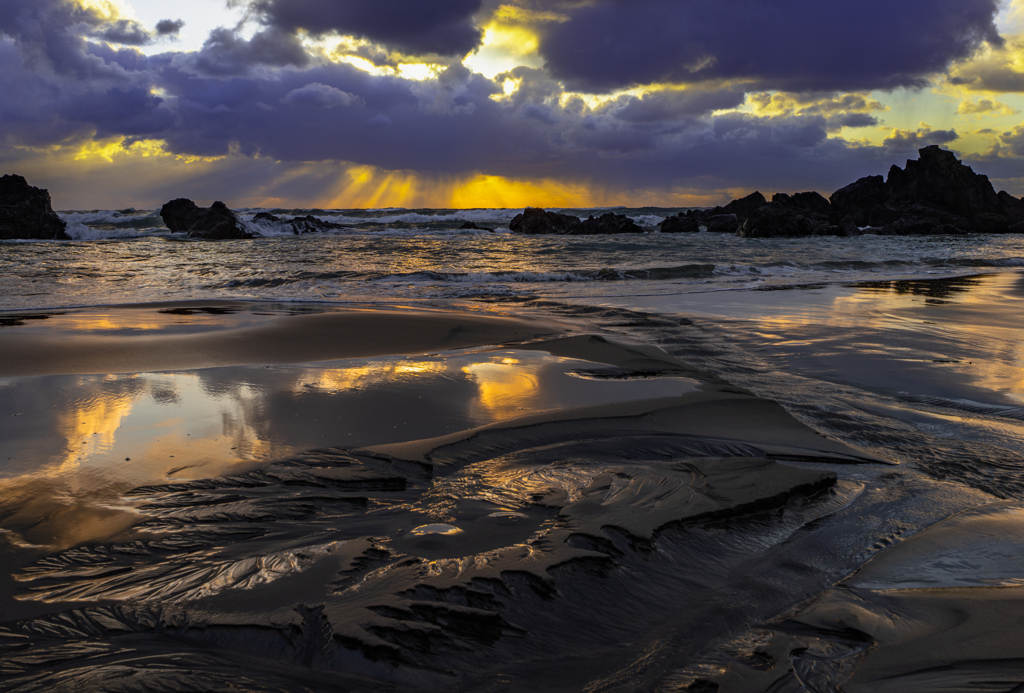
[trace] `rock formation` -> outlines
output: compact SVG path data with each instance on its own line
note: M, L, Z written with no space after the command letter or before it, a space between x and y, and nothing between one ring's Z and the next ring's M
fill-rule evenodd
M290 220L283 220L275 215L267 212L259 212L252 220L257 224L266 224L278 227L283 230L289 231L295 235L310 233L317 233L342 228L348 228L343 225L333 222L325 221L311 215L296 217Z
M607 213L596 218L592 215L586 220L581 221L578 217L551 212L540 209L528 207L520 214L513 218L509 225L511 231L523 234L591 235L631 233L643 233L644 229L624 215L618 215Z
M70 240L66 232L66 224L52 209L50 196L47 190L31 186L27 183L26 179L18 175L5 175L0 178L0 239L10 240L17 239L43 239Z
M837 191L827 200L816 192L774 195L770 204L758 192L713 210L691 210L664 223L680 224L682 218L692 218L711 229L710 221L731 210L740 218L739 236L750 237L833 235L857 235L870 226L869 232L882 235L922 235L1024 232L1024 201L1004 192L996 193L986 176L977 174L948 151L930 145L921 149L918 161L908 161L905 170L893 165L887 179L880 176L864 177Z
M189 238L212 240L253 238L252 234L247 231L234 213L222 202L216 200L210 208L201 208L189 199L179 198L166 203L161 209L160 214L166 226L173 232L186 232Z
M863 178L835 192L831 198L833 213L838 222L848 220L861 227L870 225L875 233L900 235L918 233L1001 233L1010 231L1015 223L1024 221L1024 202L1005 192L996 193L987 176L978 174L958 160L954 154L937 146L930 146L919 150L920 159L908 161L904 170L892 165L885 181L881 176Z
M711 233L721 233L736 234L740 227L740 223L736 214L722 214L708 217L706 221L706 230Z
M666 218L660 225L661 233L696 233L700 231L701 222L695 217L681 214Z

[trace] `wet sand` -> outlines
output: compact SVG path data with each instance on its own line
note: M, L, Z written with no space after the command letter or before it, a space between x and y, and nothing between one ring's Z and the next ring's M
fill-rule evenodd
M128 677L135 688L274 691L791 690L841 682L845 690L987 690L1024 679L1024 655L1010 634L1018 611L1020 510L970 486L938 480L909 467L877 438L819 433L763 392L764 380L727 377L719 361L679 358L655 346L599 329L487 315L401 310L340 310L289 304L205 302L65 310L60 314L0 315L0 586L0 690L105 690ZM633 312L634 323L655 330L659 320ZM882 413L892 403L857 402ZM964 637L976 643L970 652L955 650ZM791 392L776 388L792 411Z

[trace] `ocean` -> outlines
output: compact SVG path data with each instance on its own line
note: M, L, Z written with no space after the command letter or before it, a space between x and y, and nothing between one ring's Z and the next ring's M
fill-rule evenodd
M238 210L244 222L265 210L284 218L309 214L348 226L333 232L202 243L168 231L154 210L61 211L73 241L0 242L0 345L38 342L66 358L48 366L0 364L0 558L12 572L0 574L0 690L100 689L122 676L127 690L326 690L857 691L1012 690L1024 677L1017 631L1024 610L1024 355L1024 236L744 238L711 234L659 234L656 224L679 209L560 209L583 217L608 211L628 215L650 233L624 236L518 236L506 228L518 209ZM539 345L437 348L337 359L236 357L202 340L235 330L277 341L261 325L315 324L344 309L385 312L397 326L408 309L527 319L568 331ZM156 355L110 353L111 373L75 363L75 344L95 354L136 339ZM440 333L438 344L473 332L462 325Z
M531 296L570 301L641 295L678 295L716 291L745 291L794 286L912 278L938 278L1024 267L1024 242L1018 236L910 237L861 236L852 238L746 239L716 234L659 234L656 225L680 209L618 209L609 210L629 216L651 233L629 236L535 237L513 235L506 226L519 209L435 210L280 210L242 209L238 216L249 223L259 211L270 211L284 219L308 214L352 227L322 234L268 236L251 241L194 243L168 231L155 210L61 212L73 242L5 242L0 264L4 282L0 310L163 300L233 298L344 302L482 300ZM582 216L605 213L606 209L566 209L561 212ZM466 220L495 231L459 230ZM275 230L254 223L253 229L268 234Z

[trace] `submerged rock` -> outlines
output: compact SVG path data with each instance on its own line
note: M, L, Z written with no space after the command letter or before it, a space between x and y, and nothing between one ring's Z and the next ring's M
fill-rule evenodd
M479 226L471 221L466 221L458 228L461 230L477 230L493 232L493 229Z
M189 238L212 240L253 238L252 234L247 231L234 213L222 201L216 201L208 208L200 208L190 199L180 198L167 203L161 208L160 215L168 229L176 233L183 232L188 233Z
M636 233L643 233L644 229L627 216L607 213L595 218L592 214L587 220L581 221L578 217L551 212L536 208L528 208L521 214L513 218L509 225L511 231L524 234L591 235Z
M31 186L27 183L26 179L18 175L5 175L0 178L0 239L42 239L71 240L66 233L66 224L52 209L50 196L47 190Z

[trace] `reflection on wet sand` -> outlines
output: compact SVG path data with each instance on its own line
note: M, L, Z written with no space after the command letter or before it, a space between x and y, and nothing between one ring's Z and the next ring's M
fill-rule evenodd
M1021 289L1024 276L1015 272L968 277L823 285L766 291L724 292L616 299L609 304L702 316L704 324L714 324L753 352L776 361L784 371L914 398L934 398L1000 407L1024 405L1024 293Z
M502 351L443 355L422 359L357 360L309 366L237 367L179 373L11 378L0 381L6 404L0 404L0 459L0 526L22 533L25 541L63 546L101 539L112 528L119 532L136 517L135 511L112 499L133 487L172 480L195 479L243 472L262 462L286 458L308 448L390 442L427 437L490 423L522 414L522 409L554 409L594 402L680 394L693 388L690 380L669 377L658 383L591 383L566 375L570 371L602 365L535 352ZM95 518L91 525L80 516L90 508ZM75 516L58 508L79 508ZM130 515L119 524L109 518Z
M508 690L679 691L901 690L947 690L987 669L976 664L985 647L1012 659L996 682L1012 684L1020 658L1010 637L1022 600L992 594L1020 581L1020 503L986 509L992 495L920 473L926 456L956 461L940 471L1005 473L1013 419L985 428L897 400L763 368L755 350L735 353L720 332L686 321L608 311L606 322L659 335L674 352L703 356L709 373L648 343L619 341L603 332L539 338L531 326L423 321L434 328L432 349L312 363L283 360L163 372L8 377L0 383L0 561L0 682L25 690L97 689L114 680L153 690L243 689L257 691L379 690L472 691L498 686ZM894 319L923 322L908 311L956 308L912 287L875 288L847 303L845 313L873 316L854 342L876 342L879 359L933 347L885 340L912 331L878 325ZM758 347L792 359L849 360L831 322L815 332L802 322L786 323L782 304L758 319L785 339ZM443 350L465 328L504 339ZM829 438L798 421L779 400L822 429L847 433ZM838 294L808 312L844 313ZM908 305L870 303L870 292ZM299 321L312 329L356 324ZM959 638L974 643L966 656L955 648Z

